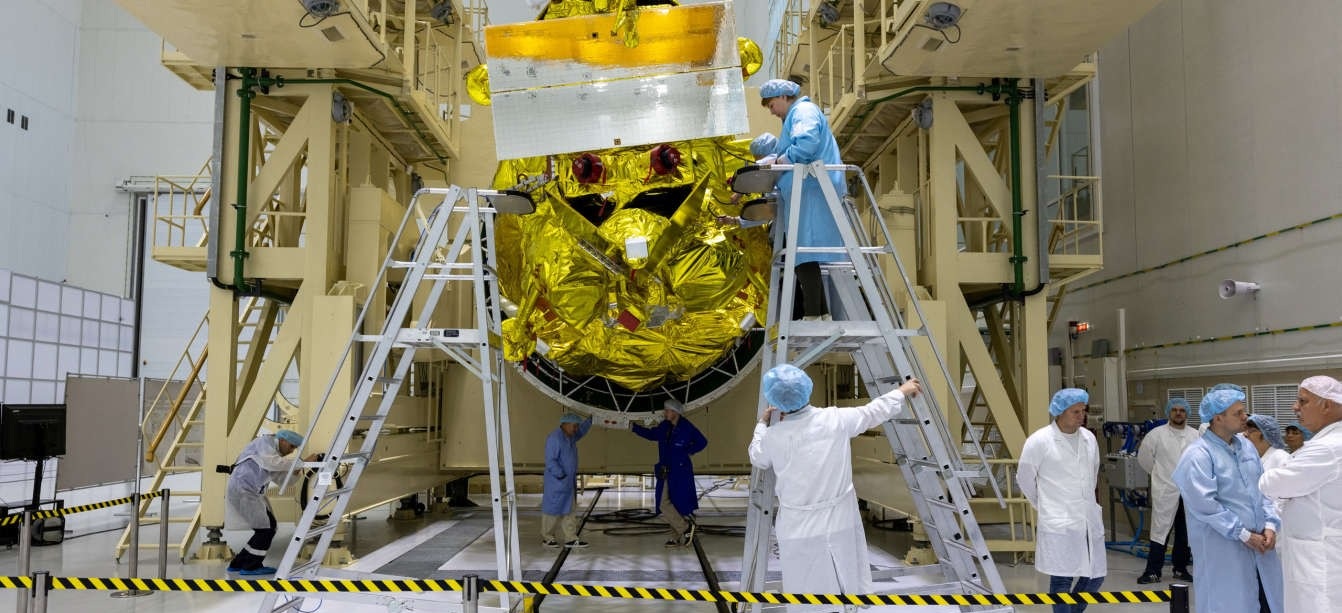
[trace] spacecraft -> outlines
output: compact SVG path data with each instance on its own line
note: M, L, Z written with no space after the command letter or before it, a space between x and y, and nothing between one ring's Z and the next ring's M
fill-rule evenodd
M492 105L498 164L492 187L527 192L537 204L535 214L498 220L500 288L508 317L503 326L504 352L530 382L555 400L588 411L644 412L658 410L667 397L693 408L719 397L750 367L762 346L761 322L767 305L769 241L764 228L740 228L719 223L718 216L740 214L727 183L735 170L753 161L741 136L749 132L743 79L760 68L761 54L755 42L736 36L730 3L679 5L615 0L560 0L543 7L537 21L488 27L485 31L486 62L467 74L467 91L478 104Z

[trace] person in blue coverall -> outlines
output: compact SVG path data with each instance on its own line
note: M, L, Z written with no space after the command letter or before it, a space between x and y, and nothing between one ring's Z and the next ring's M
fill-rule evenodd
M578 458L576 444L591 428L592 418L583 419L574 414L566 414L561 417L559 427L550 433L545 442L545 467L542 500L542 541L548 547L558 547L561 541L567 548L586 548L590 544L579 539L574 512Z
M761 103L775 116L783 120L774 153L777 157L774 164L809 164L818 160L828 165L842 164L839 148L823 111L807 97L800 95L800 85L789 80L772 79L760 87ZM791 211L799 211L798 236L793 238L797 247L839 247L843 245L839 230L817 179L809 175L803 180L800 202L793 203L793 170L781 174L775 184L778 189L780 206L777 221L782 234L787 232ZM827 319L829 314L819 263L847 261L848 257L841 253L799 253L796 258L797 285L804 319ZM829 171L828 176L837 196L842 199L847 193L843 171Z
M693 539L695 526L692 515L699 506L691 456L707 447L707 439L683 414L684 406L674 399L667 399L663 406L664 420L652 428L631 423L631 429L634 434L658 444L658 462L655 467L657 508L671 528L673 536L665 544L668 548L688 545Z
M1246 426L1245 393L1225 388L1210 392L1200 402L1199 411L1202 421L1209 424L1208 430L1186 448L1172 475L1185 506L1189 545L1193 551L1196 612L1201 613L1283 613L1283 572L1276 545L1278 529L1281 523L1273 502L1259 490L1258 483L1263 470L1255 447L1246 439L1237 435Z

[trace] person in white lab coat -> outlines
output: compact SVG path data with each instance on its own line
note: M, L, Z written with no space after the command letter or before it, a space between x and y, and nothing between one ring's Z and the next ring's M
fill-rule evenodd
M762 381L763 394L770 405L755 428L747 453L753 466L764 470L772 469L776 477L775 488L779 504L775 527L780 559L784 591L794 593L825 593L862 594L871 592L872 582L864 530L852 481L850 439L900 414L905 399L921 393L921 384L914 379L862 406L819 408L809 405L813 384L808 374L793 365L783 364L768 370ZM783 413L778 423L768 425L777 412ZM789 606L789 610L813 608Z
M254 533L227 567L226 572L249 576L273 574L277 569L262 564L276 532L276 521L265 493L272 482L278 484L282 483L286 475L295 469L296 458L285 458L303 444L303 437L292 430L283 429L272 435L262 435L247 445L231 468L225 498L228 509L233 516L240 517ZM306 462L319 461L320 454L314 453L301 459Z
M1317 433L1281 466L1265 471L1258 483L1264 495L1284 500L1281 547L1284 571L1286 613L1342 613L1342 584L1338 581L1342 572L1342 424L1342 383L1331 377L1317 376L1305 379L1300 385L1294 410L1302 425Z
M1277 531L1281 524L1274 503L1258 489L1258 480L1262 473L1261 463L1251 441L1236 434L1243 430L1247 419L1244 394L1233 390L1220 390L1205 394L1199 405L1200 417L1210 428L1186 449L1172 475L1186 507L1190 546L1197 564L1194 569L1196 613L1282 613L1282 567L1276 547Z
M1099 589L1107 572L1102 511L1095 494L1099 463L1099 453L1094 435L1085 428L1088 393L1083 389L1065 388L1055 393L1048 408L1054 422L1031 434L1026 441L1019 458L1017 479L1020 490L1037 512L1035 562L1036 570L1050 577L1049 593L1093 592ZM1078 613L1086 609L1086 605L1053 604L1053 613Z
M1172 577L1177 580L1193 580L1187 569L1190 557L1183 504L1178 489L1170 477L1185 448L1198 437L1198 432L1187 425L1189 404L1183 398L1172 398L1165 404L1167 423L1151 430L1143 439L1138 452L1138 464L1151 475L1150 495L1152 507L1149 554L1144 572L1136 582L1140 584L1160 582L1169 537L1173 531Z

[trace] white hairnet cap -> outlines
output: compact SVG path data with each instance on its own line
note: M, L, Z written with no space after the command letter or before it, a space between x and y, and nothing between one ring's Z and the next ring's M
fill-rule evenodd
M684 406L680 401L670 398L669 398L663 402L663 409L674 411L678 414L684 414Z
M1070 407L1077 404L1087 404L1089 396L1087 391L1079 388L1064 388L1055 393L1051 400L1049 408L1049 412L1051 416L1056 417L1060 415Z
M751 155L758 159L773 154L777 146L778 142L777 138L771 133L766 132L758 136L750 143L749 148Z
M773 406L785 413L793 412L801 409L808 405L813 386L812 380L803 370L788 364L782 364L772 368L764 375L762 385L766 400Z
M800 92L800 85L792 81L781 79L771 79L761 86L760 93L762 99L767 99L782 96L797 96Z
M1242 392L1231 389L1222 389L1210 392L1202 398L1199 407L1199 416L1202 422L1210 423L1213 417L1224 412L1236 403L1245 401L1246 395Z
M1342 383L1332 377L1319 375L1306 378L1300 383L1299 387L1308 391L1319 397L1339 403L1342 403Z

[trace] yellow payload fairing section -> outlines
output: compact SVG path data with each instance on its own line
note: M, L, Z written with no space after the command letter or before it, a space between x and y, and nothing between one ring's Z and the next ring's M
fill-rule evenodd
M717 221L718 216L739 213L726 182L735 170L752 161L741 135L748 132L741 61L730 8L724 4L643 7L613 1L604 12L593 2L567 0L549 5L541 21L486 28L489 95L500 162L492 186L528 192L538 205L535 215L499 219L500 286L511 315L504 325L505 352L546 392L567 402L620 411L656 409L667 395L696 405L720 393L750 364L761 344L757 325L767 308L769 241L764 228L743 229Z

